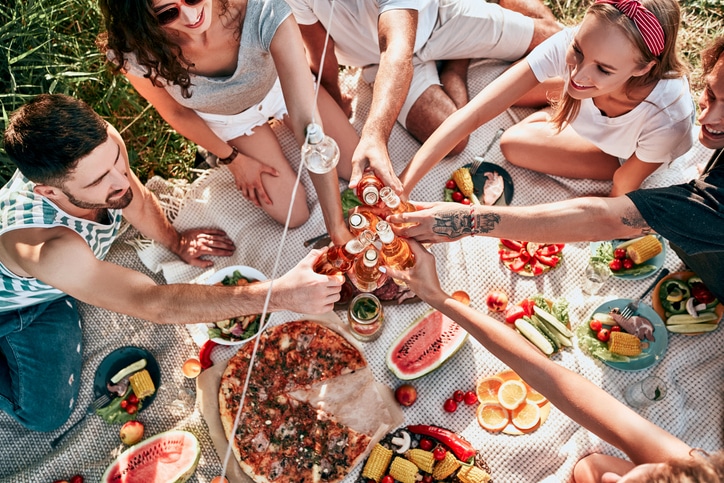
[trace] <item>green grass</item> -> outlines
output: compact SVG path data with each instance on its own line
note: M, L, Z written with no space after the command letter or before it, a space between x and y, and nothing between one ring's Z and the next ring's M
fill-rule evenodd
M4 0L0 5L0 114L4 131L9 114L29 99L40 93L65 93L84 100L122 133L128 149L133 169L143 181L154 175L170 178L192 179L195 145L176 133L134 90L122 76L115 76L108 69L104 59L94 43L101 27L101 16L95 0ZM705 44L722 31L724 23L724 0L682 0L683 18L679 42L682 55L692 66L692 85L696 93L700 90L699 53ZM545 0L555 14L565 25L572 25L580 21L590 0ZM5 183L15 169L0 148L0 185Z

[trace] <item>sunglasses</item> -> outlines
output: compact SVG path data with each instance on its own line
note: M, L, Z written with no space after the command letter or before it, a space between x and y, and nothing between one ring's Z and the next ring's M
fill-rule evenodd
M179 18L181 5L180 3L175 3L166 6L155 12L156 17L160 25L166 25L171 23L175 21ZM182 2L188 6L194 6L200 3L205 0L182 0Z

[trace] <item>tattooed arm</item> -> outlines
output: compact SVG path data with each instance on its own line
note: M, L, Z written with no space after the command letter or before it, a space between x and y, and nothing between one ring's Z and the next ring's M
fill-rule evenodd
M394 224L415 223L410 226L395 227L395 231L402 236L412 237L421 242L450 242L466 236L477 235L520 240L533 240L541 243L594 241L637 237L652 231L631 200L626 195L614 198L576 198L559 202L530 206L501 207L497 206L469 206L456 203L415 203L419 211L391 216L388 221Z

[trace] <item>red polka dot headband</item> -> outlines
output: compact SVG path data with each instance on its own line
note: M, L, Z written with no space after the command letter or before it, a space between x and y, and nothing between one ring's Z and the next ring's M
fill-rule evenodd
M640 33L647 47L654 56L659 56L663 51L665 43L665 37L663 29L659 21L653 13L641 5L640 0L596 0L596 3L603 3L612 5L633 21Z

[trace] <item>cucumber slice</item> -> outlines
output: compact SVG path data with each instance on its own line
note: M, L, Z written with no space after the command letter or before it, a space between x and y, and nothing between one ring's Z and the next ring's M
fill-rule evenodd
M521 318L515 321L515 326L524 337L525 337L543 352L544 354L549 355L553 354L554 350L552 345L549 340L530 323Z
M560 321L550 313L534 305L534 310L535 314L549 323L559 332L568 338L573 337L573 333L567 328L565 324Z
M146 367L147 362L145 358L143 358L126 367L122 369L111 378L110 381L112 384L116 384L122 379L126 376L134 373Z
M557 340L556 335L537 317L534 315L530 317L524 317L524 320L528 321L546 337L552 345L554 352L558 352L561 348L561 344Z
M557 330L549 323L544 319L540 318L534 315L530 318L537 322L545 328L550 333L549 337L551 337L559 346L572 347L572 341L567 337L562 334Z
M719 324L708 324L690 324L668 325L666 327L670 332L681 333L689 333L710 332L716 330Z
M611 316L610 314L606 313L596 312L592 317L592 318L601 322L605 325L611 325L609 326L618 325Z
M698 325L704 323L713 322L718 319L718 315L713 312L703 312L698 314L698 317L694 317L690 315L686 314L681 314L673 315L666 319L666 325Z

